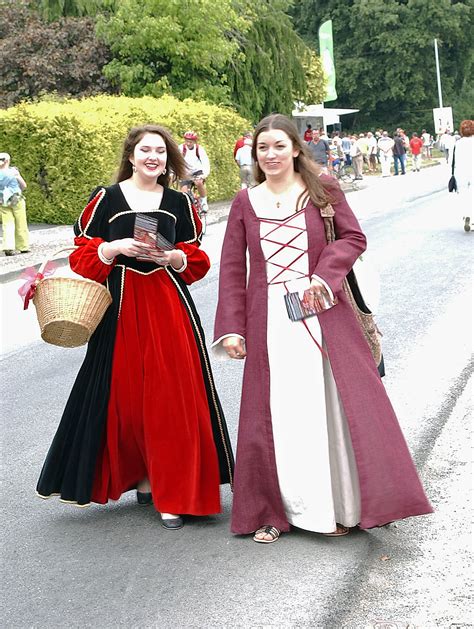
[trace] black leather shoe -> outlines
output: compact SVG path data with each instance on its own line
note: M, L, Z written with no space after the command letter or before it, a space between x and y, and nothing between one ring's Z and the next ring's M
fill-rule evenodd
M137 491L136 493L137 501L138 504L143 506L152 504L152 493L150 492L141 492Z
M161 524L163 527L169 530L177 530L183 528L184 524L183 518L182 517L178 517L170 519L165 519L160 515L162 514L158 514L160 518Z
M15 251L13 250L4 250L4 255L7 256L13 256L15 255Z

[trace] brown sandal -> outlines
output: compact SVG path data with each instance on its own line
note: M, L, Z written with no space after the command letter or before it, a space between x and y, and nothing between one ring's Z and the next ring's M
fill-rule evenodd
M344 526L337 523L336 524L336 531L335 531L331 533L321 533L324 535L330 537L335 537L344 536L348 534L350 530L349 527Z
M252 540L258 543L264 543L266 544L275 542L279 539L281 532L277 528L270 525L267 525L260 528L256 531ZM260 539L256 537L259 534L269 535L272 539Z

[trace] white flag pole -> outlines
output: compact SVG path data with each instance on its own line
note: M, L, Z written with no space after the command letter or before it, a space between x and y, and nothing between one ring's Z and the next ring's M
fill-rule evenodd
M435 55L436 65L437 83L438 89L439 107L441 108L443 107L442 94L441 85L440 72L439 61L438 52L437 39L434 39L434 45Z

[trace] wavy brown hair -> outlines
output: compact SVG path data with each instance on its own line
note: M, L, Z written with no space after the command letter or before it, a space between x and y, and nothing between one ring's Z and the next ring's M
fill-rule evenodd
M461 121L459 130L462 137L471 137L474 133L474 120L466 119L466 120Z
M116 177L116 182L124 181L132 176L133 171L130 159L136 146L144 136L148 133L160 135L163 139L165 143L167 151L167 156L166 173L161 175L157 178L157 182L165 187L169 187L171 183L178 179L184 178L186 170L184 159L175 140L173 138L169 130L161 126L152 124L147 124L135 127L130 130L124 142L120 164Z
M257 153L256 149L258 142L258 138L261 133L271 130L283 130L291 140L293 148L299 150L299 154L294 159L294 170L299 173L305 185L306 191L300 196L305 197L309 197L314 205L319 208L324 207L327 203L333 201L330 192L336 188L337 184L320 180L321 169L313 160L306 145L300 137L296 126L288 117L278 113L274 113L266 117L260 121L255 129L252 148L252 157L254 161L254 175L255 179L258 183L262 183L266 178L257 161Z

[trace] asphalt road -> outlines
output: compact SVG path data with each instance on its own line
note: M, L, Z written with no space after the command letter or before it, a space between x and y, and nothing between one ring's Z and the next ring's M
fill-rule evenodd
M470 401L471 308L470 255L473 234L466 234L448 193L438 193L398 207L373 198L373 210L360 217L370 245L366 261L379 267L382 293L377 318L384 333L385 383L436 514L412 519L369 531L357 531L336 540L296 530L271 546L253 544L249 538L229 535L230 491L222 489L224 512L217 517L195 518L179 532L164 531L152 509L137 507L131 491L116 503L82 509L34 497L35 482L84 351L59 349L42 343L31 327L12 329L17 305L4 304L4 341L11 337L2 361L2 582L2 626L9 628L131 627L271 627L364 628L391 621L394 627L428 627L471 626L468 589L470 509L467 436ZM225 224L212 225L205 240L215 262L207 278L192 290L210 340L217 293L219 248ZM241 363L214 363L214 372L234 442L240 393Z

